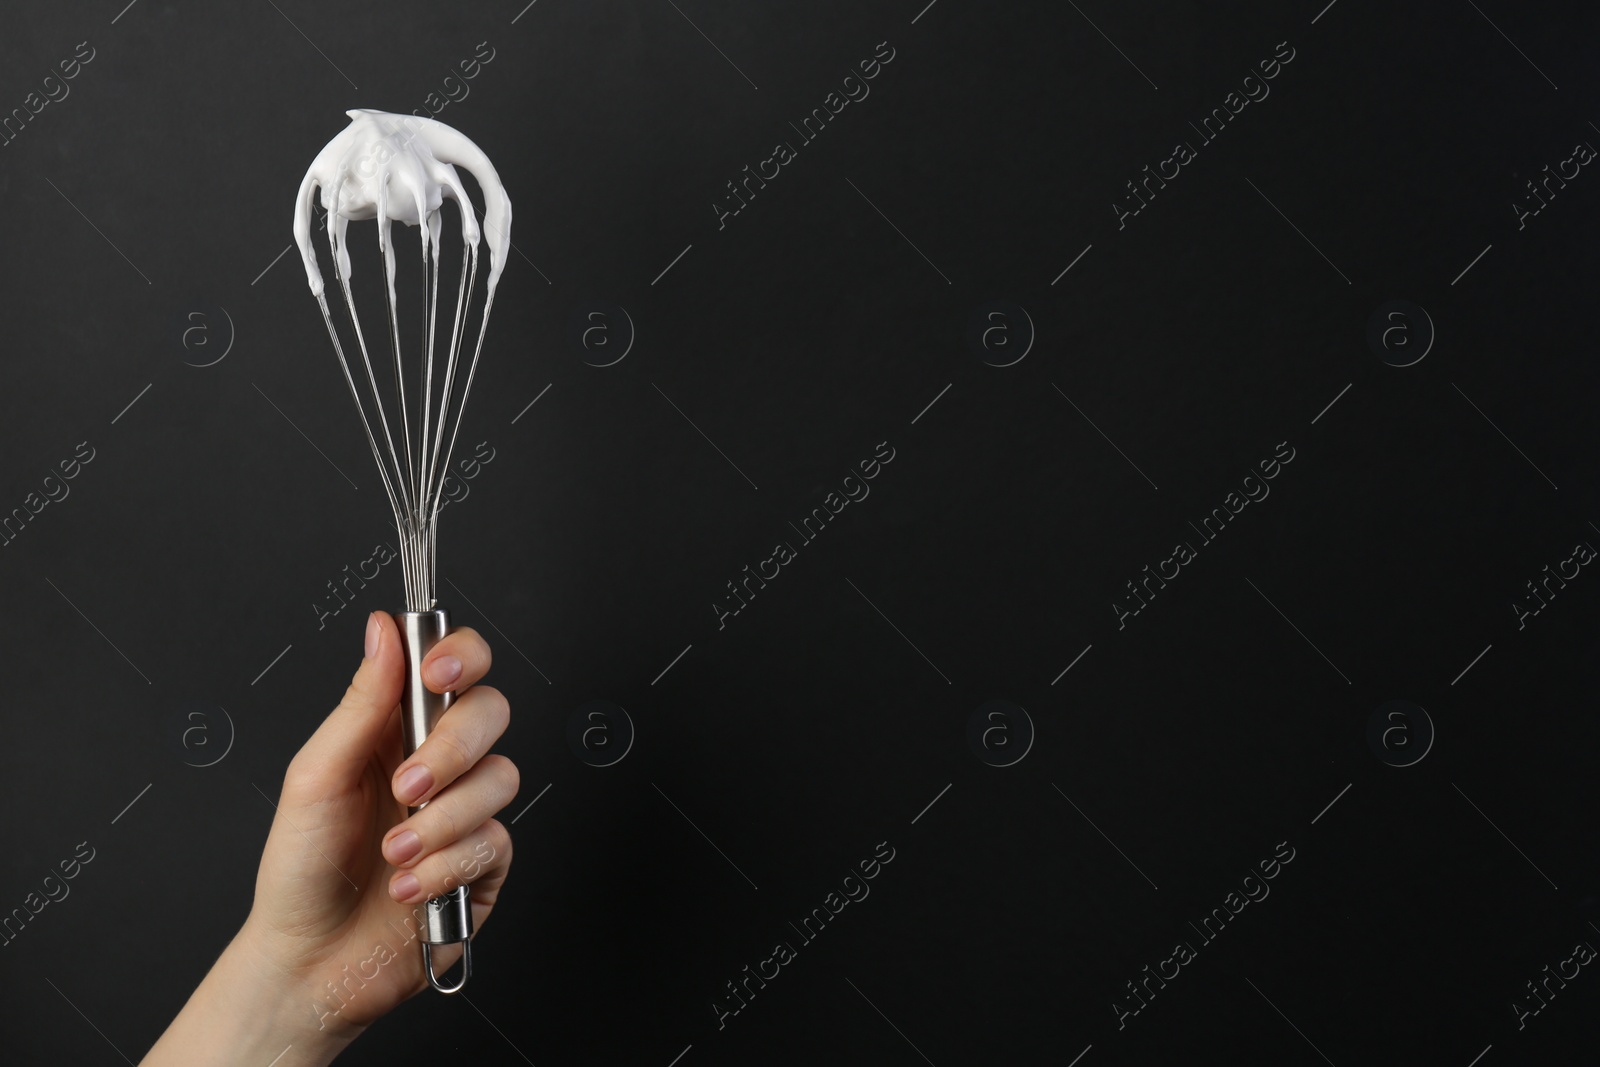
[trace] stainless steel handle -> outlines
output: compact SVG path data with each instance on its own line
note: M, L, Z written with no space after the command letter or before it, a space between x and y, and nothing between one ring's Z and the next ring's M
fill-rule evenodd
M449 615L443 608L427 611L393 613L400 632L406 659L406 676L401 705L405 755L409 757L421 744L453 701L454 693L435 694L427 688L421 677L422 661L435 644L450 632ZM425 923L420 931L425 973L430 985L439 992L449 994L461 991L471 974L471 935L473 930L469 885L463 884L448 893L427 901ZM462 943L461 975L455 985L445 986L434 970L431 949L432 945ZM426 802L408 809L412 815L426 806Z

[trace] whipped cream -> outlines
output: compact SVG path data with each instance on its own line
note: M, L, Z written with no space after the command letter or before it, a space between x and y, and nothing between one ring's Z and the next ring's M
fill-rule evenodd
M386 261L393 263L388 228L393 221L422 227L421 236L425 259L440 233L439 211L445 198L456 200L462 214L462 237L475 263L480 239L487 243L490 255L489 296L493 296L510 244L511 204L496 171L484 153L466 136L438 120L366 109L346 111L352 122L318 154L302 181L295 206L294 231L312 293L321 298L325 288L311 239L312 197L320 189L339 276L347 282L351 266L344 239L348 221L378 219ZM483 233L471 201L454 166L463 166L477 181L484 195Z

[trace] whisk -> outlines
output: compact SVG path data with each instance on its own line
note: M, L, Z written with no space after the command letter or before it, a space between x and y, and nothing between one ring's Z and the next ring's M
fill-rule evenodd
M352 123L321 150L302 181L295 205L294 230L312 292L320 306L339 363L378 466L400 539L406 610L395 613L408 667L401 706L406 756L413 754L454 699L452 693L433 694L421 680L421 660L450 631L449 614L436 603L437 521L442 494L510 241L511 205L492 163L470 139L437 120L359 109L346 112ZM389 343L393 359L391 382L381 388L352 292L348 222L376 219L386 286ZM472 918L466 884L429 901L420 938L428 984L442 993L459 992L470 978ZM392 223L418 226L422 253L424 337L403 357ZM443 200L455 200L460 212L463 248L458 296L437 389L434 374L440 326L438 299ZM320 189L331 256L361 364L353 370L329 307L311 236L313 198ZM476 284L480 240L489 247L490 267L478 333L458 401L453 399ZM460 979L446 986L433 967L432 946L460 942L463 950ZM459 164L477 181L484 200L483 229L455 168ZM407 377L413 377L417 388L408 395Z

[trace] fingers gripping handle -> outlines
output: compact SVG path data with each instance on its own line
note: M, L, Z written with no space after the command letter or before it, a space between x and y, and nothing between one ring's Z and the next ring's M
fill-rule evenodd
M435 644L450 632L448 613L441 608L423 612L401 612L393 614L401 635L406 661L406 675L401 707L405 754L407 758L416 751L454 699L454 693L435 694L427 688L421 677L422 661ZM431 986L442 993L455 993L463 988L471 974L471 953L472 915L470 907L470 885L462 884L450 892L427 902L425 927L420 931L426 976ZM454 985L444 986L434 969L431 949L434 945L462 943L461 975ZM409 808L412 815L425 805Z

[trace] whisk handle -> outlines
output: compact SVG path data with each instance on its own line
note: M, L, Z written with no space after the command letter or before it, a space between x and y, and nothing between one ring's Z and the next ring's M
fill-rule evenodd
M421 744L453 701L454 693L435 694L422 682L421 669L423 660L432 647L451 631L448 614L443 608L427 611L393 613L401 635L406 661L406 674L401 706L405 754L408 758ZM463 884L448 893L427 901L425 923L420 931L425 971L431 987L443 993L454 993L463 988L471 973L471 936L473 929L469 885ZM446 986L434 972L431 949L433 945L461 943L463 950L461 975L454 985ZM409 808L411 815L426 805Z

